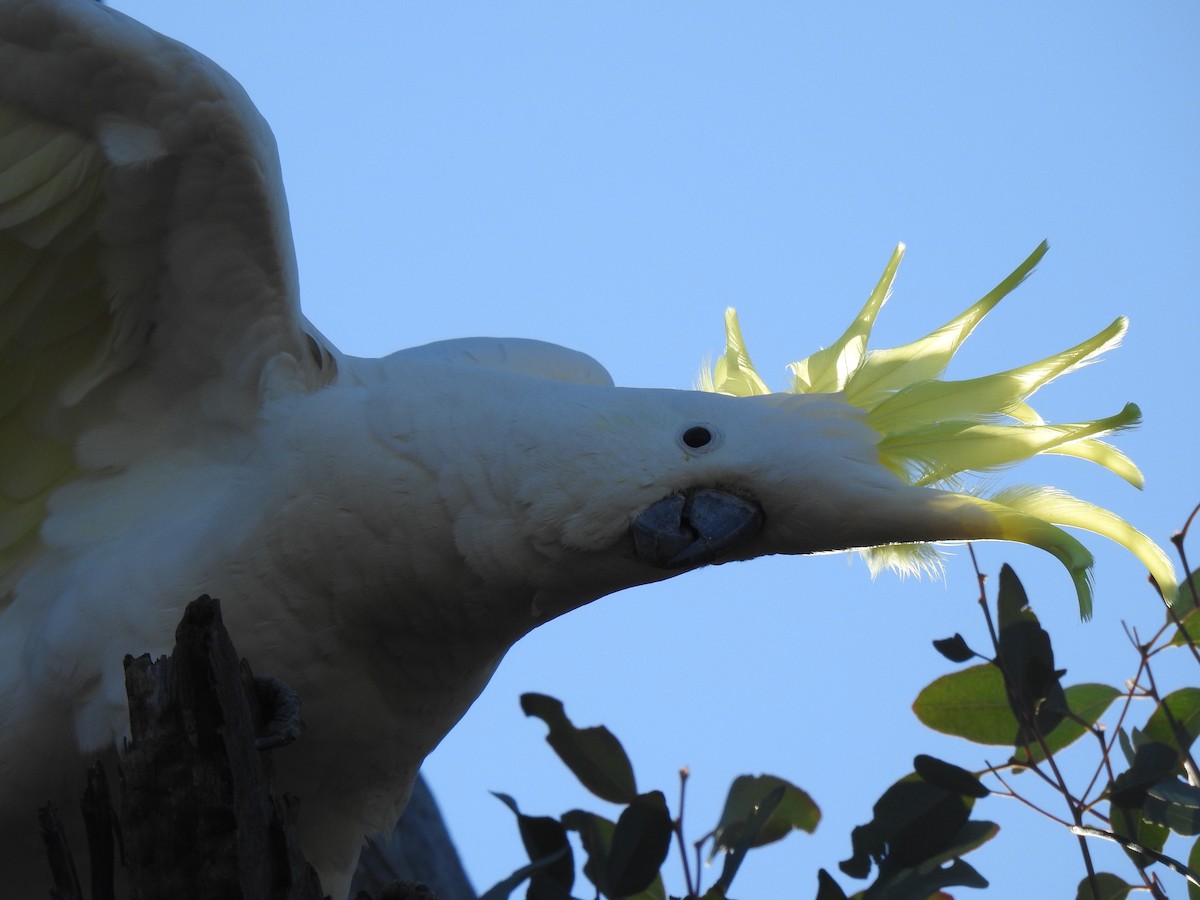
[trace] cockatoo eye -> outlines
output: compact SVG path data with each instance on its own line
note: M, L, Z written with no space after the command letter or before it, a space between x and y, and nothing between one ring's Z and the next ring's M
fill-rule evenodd
M690 451L705 450L714 448L718 442L718 434L711 426L700 424L694 424L683 428L678 437L679 442Z

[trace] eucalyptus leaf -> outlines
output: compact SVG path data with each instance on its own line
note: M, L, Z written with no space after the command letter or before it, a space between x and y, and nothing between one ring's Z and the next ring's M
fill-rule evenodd
M885 875L881 874L879 879L862 894L863 900L926 900L937 895L944 887L962 886L980 889L988 887L988 881L976 870L962 859L956 859L948 865L927 871L909 868Z
M619 740L604 726L577 729L567 717L561 701L543 694L527 693L520 697L522 709L526 715L540 718L550 727L546 740L581 783L595 795L610 802L625 804L632 802L638 795L632 765Z
M1194 642L1200 634L1200 574L1200 568L1191 572L1179 586L1176 601L1172 604L1167 620L1168 624L1174 623L1177 618L1183 621L1187 632ZM1187 642L1182 634L1177 633L1171 643L1177 645Z
M847 896L842 888L836 881L824 868L818 870L818 892L816 896L816 900L848 900Z
M956 633L950 638L936 640L932 642L934 647L939 653L952 662L961 663L974 658L975 654L967 644L961 634Z
M1005 563L1000 572L997 604L999 629L997 662L1007 677L1007 698L1020 727L1015 742L1018 747L1034 743L1037 735L1047 735L1062 722L1066 709L1066 701L1060 681L1061 673L1055 669L1053 651L1050 638L1029 606L1027 595L1014 570Z
M672 823L663 794L657 790L637 797L620 815L613 833L608 858L608 883L614 897L629 897L640 893L648 888L656 877L669 849L672 832Z
M574 882L575 868L572 851L563 826L558 820L548 817L536 817L521 813L516 802L510 795L493 792L517 817L519 833L531 863L536 864L538 873L562 888L562 893L568 894ZM547 897L553 892L543 887L540 894ZM536 873L534 879L539 879Z
M990 792L979 780L977 776L965 769L931 756L922 754L914 758L914 770L924 781L950 792L978 799L987 796Z
M913 705L913 710L921 722L934 730L986 745L1014 746L1021 735L1021 729L1011 710L1001 674L992 663L983 663L941 677L922 690ZM1067 688L1063 694L1067 708L1079 719L1089 724L1094 723L1120 694L1114 687L1098 684L1082 684ZM1068 718L1046 736L1046 743L1053 753L1071 744L1086 732L1085 727L1072 718ZM1042 759L1041 745L1032 747L1034 760Z
M719 822L713 832L713 843L709 855L710 862L719 852L730 850L738 844L747 823L761 803L776 789L782 788L784 793L774 812L761 829L750 846L755 847L778 841L797 828L812 834L820 819L820 810L807 793L790 782L772 775L741 775L731 784Z
M1200 789L1178 779L1170 779L1154 785L1147 792L1143 807L1143 815L1150 821L1166 827L1178 834L1190 836L1200 835Z
M518 869L509 876L494 885L480 896L478 900L506 900L521 884L543 868L557 861L558 857L556 856L532 862Z
M1187 751L1200 733L1200 688L1188 687L1173 692L1162 699L1140 733L1140 740L1164 743L1182 753Z
M838 864L843 872L853 877L866 878L873 862L878 866L881 875L917 866L948 849L969 818L972 800L925 782L917 773L912 773L889 787L873 807L874 818L868 823L852 830L851 839L853 856Z
M782 800L786 791L785 787L779 785L762 800L746 823L737 844L726 856L721 876L713 887L719 890L723 893L727 892L748 851L774 813L776 808Z
M609 879L609 858L613 835L616 827L615 823L601 816L581 810L572 810L561 816L561 822L566 828L579 834L587 859L583 867L584 874L600 892L608 896L612 895Z
M1094 890L1090 879L1086 877L1080 881L1077 889L1076 900L1124 900L1133 889L1133 887L1117 876L1109 873L1097 873L1095 876L1096 890Z

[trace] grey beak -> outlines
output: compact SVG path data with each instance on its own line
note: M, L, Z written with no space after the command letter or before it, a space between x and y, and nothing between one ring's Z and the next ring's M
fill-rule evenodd
M634 518L631 528L635 551L638 557L657 567L674 569L691 568L711 563L721 554L756 534L763 522L763 513L758 505L729 493L713 489L694 489L684 493L673 494L653 504Z

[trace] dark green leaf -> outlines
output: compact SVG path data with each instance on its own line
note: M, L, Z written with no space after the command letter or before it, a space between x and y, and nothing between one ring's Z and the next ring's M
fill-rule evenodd
M1126 761L1126 765L1132 765L1135 757L1135 752L1134 745L1125 729L1122 728L1118 730L1118 742Z
M580 810L572 810L561 816L561 822L567 829L578 833L585 852L589 858L583 867L584 874L600 892L608 896L612 895L608 878L609 866L609 853L616 824L596 814Z
M847 896L838 883L829 874L824 868L818 870L818 893L815 900L848 900Z
M820 819L820 810L806 792L787 781L771 775L743 775L737 777L730 787L720 819L713 833L713 845L709 856L710 862L719 852L731 850L739 841L746 823L766 797L779 787L784 789L783 797L751 846L760 846L779 840L797 828L810 833L814 831Z
M663 794L656 790L637 797L618 818L609 849L608 870L612 897L628 897L646 890L654 880L668 852L672 835L672 823Z
M1050 638L1028 605L1027 596L1014 571L1007 564L1002 567L999 580L998 612L999 630L997 662L1008 678L1007 697L1020 727L1015 743L1020 747L1033 742L1036 734L1047 735L1062 721L1066 705L1060 681L1061 673L1056 670Z
M528 693L521 696L521 706L526 715L540 717L549 727L547 741L572 772L587 789L602 799L615 803L631 803L637 795L636 783L631 763L618 739L603 726L578 729L569 720L560 701L546 695Z
M985 663L943 676L923 689L913 705L913 710L922 723L934 730L983 744L1014 746L1019 735L1019 727L1009 705L1001 673L993 664ZM1120 693L1114 688L1099 683L1071 686L1064 693L1068 709L1085 722L1094 723ZM1066 720L1046 737L1052 753L1066 747L1085 733L1085 727L1072 720ZM1042 758L1040 747L1035 747L1034 759Z
M1167 744L1182 754L1188 750L1200 732L1200 688L1189 687L1178 690L1163 698L1140 733L1140 740Z
M985 798L990 792L972 772L928 755L918 755L914 760L914 769L923 780L950 792L975 798Z
M949 844L942 852L927 859L919 868L924 870L941 865L952 860L963 856L989 841L997 835L1000 829L996 823L982 820L968 820Z
M866 878L872 862L879 866L881 876L918 865L946 850L967 821L972 801L928 783L913 773L889 787L874 805L872 821L853 830L851 835L853 856L839 865L843 872L853 877Z
M721 875L713 887L723 893L727 892L748 851L757 839L786 793L785 787L781 785L772 790L759 804L745 824L739 841L726 855Z
M530 883L524 900L576 900L568 889L555 879L546 874L545 870L534 872L530 878Z
M1187 644L1187 636L1194 643L1200 643L1200 610L1196 601L1200 593L1200 570L1195 570L1180 584L1176 601L1172 607L1173 617L1168 612L1168 622L1172 624L1177 618L1183 622L1183 630L1178 629L1170 644L1179 645Z
M944 887L963 886L981 889L988 887L988 883L972 866L960 859L955 859L950 865L929 870L910 868L886 875L881 874L880 878L861 895L866 900L923 900L936 896Z
M1077 889L1076 900L1124 900L1133 888L1117 876L1107 873L1097 873L1095 876L1096 890L1093 889L1090 879L1085 877L1079 884Z
M1138 746L1132 767L1117 777L1109 789L1111 827L1115 834L1145 848L1161 851L1169 834L1168 828L1145 820L1142 810L1149 788L1166 779L1177 768L1179 757L1174 748L1159 742L1143 742ZM1125 852L1142 868L1154 861L1145 854L1125 847Z
M1001 631L1023 621L1038 622L1029 607L1027 595L1014 570L1008 564L1004 564L1000 571L997 604L997 618L998 626Z
M613 822L595 814L579 810L572 810L562 816L561 820L567 829L578 833L588 858L583 867L584 874L600 892L608 896L617 896L610 891L608 876L610 851L616 826ZM665 900L666 892L660 877L656 877L649 887L625 900Z
M1147 792L1142 814L1150 821L1166 827L1178 834L1192 836L1200 834L1200 789L1177 779L1169 779L1152 786Z
M1166 779L1175 771L1180 759L1178 752L1168 744L1155 741L1142 743L1137 749L1133 764L1130 769L1118 775L1109 790L1109 799L1116 805L1130 809L1140 810L1151 787Z
M535 883L543 878L561 886L564 894L568 894L574 882L575 868L572 851L563 826L559 821L549 817L535 817L521 813L515 800L507 794L493 792L495 796L508 806L517 817L520 836L531 862L542 861L541 871L533 876L530 898L542 897L551 900L553 893L546 887ZM552 863L544 863L548 859L554 859Z
M976 655L966 643L961 634L955 633L952 638L933 640L933 646L939 653L952 662L960 663L968 661Z
M546 866L555 862L556 858L549 858L533 862L516 870L513 874L499 882L479 897L479 900L507 900L513 891L532 875Z
M1094 725L1116 698L1121 697L1121 692L1111 686L1093 683L1068 687L1064 694L1068 709L1074 714L1069 718L1065 718L1050 734L1045 736L1045 743L1054 754L1073 743L1088 732L1088 727ZM1027 754L1024 748L1018 749L1014 758L1020 763L1042 760L1045 755L1040 744L1030 746L1031 754Z

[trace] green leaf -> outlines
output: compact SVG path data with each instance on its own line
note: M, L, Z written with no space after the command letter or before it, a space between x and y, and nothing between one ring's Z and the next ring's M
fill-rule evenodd
M1182 620L1187 633L1195 643L1200 636L1200 568L1189 574L1179 586L1176 599L1167 615L1167 623L1172 623L1175 618ZM1176 634L1171 643L1178 646L1187 642L1184 635L1177 630Z
M840 886L824 868L818 870L818 892L815 900L848 900L847 896Z
M1123 695L1115 688L1104 684L1087 683L1067 688L1064 695L1067 707L1074 715L1064 720L1044 739L1052 754L1073 743L1086 733L1089 727L1095 724L1116 698ZM1022 748L1016 752L1015 759L1020 764L1043 760L1044 754L1040 745L1032 745L1030 755Z
M547 875L545 871L539 871L532 874L526 895L524 900L576 900L568 889L559 882Z
M1142 814L1150 821L1166 827L1178 834L1192 836L1200 834L1200 789L1177 779L1170 779L1152 786L1147 792Z
M925 900L938 894L944 887L961 886L983 889L989 884L972 866L961 859L956 859L947 866L929 870L909 868L879 878L862 896L871 900Z
M913 705L913 710L922 723L934 730L986 745L1014 746L1020 734L1020 728L1010 708L1001 673L992 663L985 663L951 673L936 680L921 691ZM1071 686L1064 693L1067 707L1085 723L1094 723L1120 694L1115 688L1097 683ZM1076 741L1087 730L1075 720L1066 719L1045 738L1053 753ZM1033 758L1040 759L1042 755L1040 747L1035 747Z
M1139 745L1130 769L1118 775L1109 789L1109 797L1114 804L1132 809L1141 809L1149 788L1166 779L1175 771L1180 759L1178 752L1168 744L1158 741L1146 741Z
M672 835L672 823L663 794L657 790L637 797L620 815L613 833L608 858L609 883L613 897L628 897L638 894L650 887L667 855Z
M963 824L958 834L942 852L929 858L918 867L919 871L928 871L954 859L959 858L976 849L996 836L1000 829L996 823L982 820L969 820Z
M881 875L918 865L946 850L967 821L973 801L928 783L914 772L889 787L873 807L874 818L868 824L854 828L851 836L853 856L838 865L848 876L866 878L872 862L879 866Z
M934 647L939 653L952 662L960 663L968 661L976 655L967 644L961 634L955 633L951 638L935 640L932 642Z
M1118 743L1126 760L1126 764L1131 766L1134 760L1136 751L1127 731L1123 728L1118 729Z
M997 600L997 624L1001 631L1023 622L1039 622L1030 608L1026 592L1011 566L1005 564L1001 567Z
M601 893L611 897L609 877L609 853L616 824L596 814L580 810L572 810L561 816L561 822L567 829L578 833L585 852L588 858L583 867L584 874Z
M726 855L721 875L713 887L723 893L727 892L748 851L783 799L786 789L781 785L772 790L759 804L746 823L738 843Z
M1169 833L1165 827L1146 820L1142 811L1149 789L1169 777L1177 769L1179 757L1175 749L1160 741L1143 742L1138 746L1132 766L1117 777L1108 789L1111 827L1115 834L1148 849L1162 850ZM1125 852L1141 867L1149 865L1153 860L1145 854L1125 847Z
M934 730L986 745L1012 745L1016 739L1018 726L1009 706L1002 675L992 663L983 663L940 677L923 689L913 704L913 710L922 723Z
M1093 890L1090 879L1086 877L1080 881L1077 889L1076 900L1123 900L1134 888L1117 876L1109 873L1096 873L1095 878L1097 890Z
M574 881L575 871L574 859L565 829L558 820L548 817L535 817L521 813L516 802L510 795L493 792L517 817L519 832L531 863L542 862L537 874L532 875L536 881L540 875L563 887L563 893L569 893ZM551 859L555 861L548 863L544 861Z
M1020 726L1015 742L1019 747L1034 742L1037 734L1047 735L1063 720L1066 704L1060 681L1061 672L1056 671L1050 638L1029 606L1026 593L1013 569L1006 564L1001 568L997 603L999 630L997 661L1008 678L1008 700Z
M620 742L607 728L600 726L581 729L575 727L566 716L563 704L555 698L535 693L525 693L520 698L522 708L526 715L540 717L549 727L547 741L584 787L600 798L615 803L626 804L632 802L638 795L632 766Z
M1147 722L1140 734L1141 741L1160 742L1172 747L1181 754L1187 751L1200 733L1200 688L1189 687L1178 690L1164 697Z
M536 861L522 867L506 878L501 880L479 897L479 900L507 900L513 891L532 875L548 865L552 864L557 861L557 857L553 857Z
M747 822L752 818L756 810L771 793L779 788L783 788L783 795L773 814L763 825L758 835L750 846L755 847L778 841L795 829L800 829L812 834L820 819L820 810L807 793L789 782L772 775L743 775L737 777L731 785L718 823L713 833L713 845L709 855L710 862L719 852L731 850L740 840Z
M914 770L924 781L950 792L977 799L985 797L991 792L979 781L977 776L967 770L934 757L921 754L914 759Z

